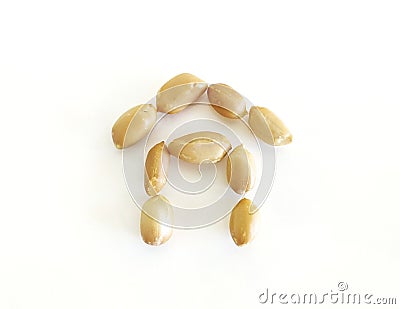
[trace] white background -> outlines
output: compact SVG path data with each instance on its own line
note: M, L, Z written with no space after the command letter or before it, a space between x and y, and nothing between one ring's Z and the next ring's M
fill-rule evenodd
M0 112L1 146L0 176L3 183L0 198L0 308L259 308L258 295L267 288L278 293L335 291L338 281L347 281L350 291L399 298L400 254L399 198L400 6L398 1L119 1L2 1L0 5ZM223 82L234 87L258 105L268 106L283 119L294 135L294 144L278 150L277 172L274 187L261 212L262 225L254 243L238 249L230 239L227 219L206 229L176 232L164 247L149 247L141 241L139 231L139 211L133 204L124 183L120 153L112 145L110 130L115 119L129 107L147 101L167 79L181 72L191 72L210 82Z

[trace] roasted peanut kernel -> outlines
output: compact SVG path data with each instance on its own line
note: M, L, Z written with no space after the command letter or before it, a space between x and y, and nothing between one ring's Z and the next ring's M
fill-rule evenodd
M249 117L249 124L256 136L265 142L271 145L278 146L284 145L288 144L292 142L292 135L282 121L271 111L264 107L253 106L250 110Z
M133 145L140 140L150 131L153 126L155 122L157 117L157 113L155 107L150 104L142 104L134 107L122 114L115 123L112 129L112 137L116 148L121 149L126 148Z
M164 140L151 148L148 153L145 164L144 186L147 194L151 196L157 195L165 185L167 180L167 175L169 164L170 155L165 145Z
M199 164L203 162L208 162L215 163L221 160L231 149L231 145L228 139L221 134L214 132L203 131L185 135L174 140L167 146L170 154L190 163Z
M183 73L176 76L164 84L160 89L157 94L156 99L157 110L161 112L173 114L178 112L182 110L187 107L190 103L194 102L207 90L208 84L199 78L191 74L187 73Z
M150 245L160 245L164 243L169 240L172 234L172 230L171 226L173 222L173 211L169 201L165 197L161 195L156 196L152 197L144 203L141 214L140 225L141 235L144 242Z
M227 180L231 188L238 194L242 194L252 189L254 185L255 181L255 177L256 169L253 155L249 151L242 146L244 145L239 145L228 155L227 166L226 174L227 172Z
M231 235L233 240L237 246L241 246L246 244L252 241L255 235L258 221L259 217L257 210L250 200L245 198L240 200L238 204L234 207L230 216L230 222L229 226Z
M214 109L220 114L225 117L234 119L243 117L247 113L246 108L246 101L242 95L229 86L224 84L218 83L220 84L214 84L209 86L207 92L208 97L211 104Z

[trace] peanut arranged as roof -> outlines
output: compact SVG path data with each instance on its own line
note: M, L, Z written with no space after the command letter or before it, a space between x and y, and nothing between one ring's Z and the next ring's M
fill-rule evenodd
M199 131L190 133L176 138L167 144L165 140L160 140L148 151L144 165L144 185L145 191L150 197L143 205L141 210L140 229L143 241L150 245L161 245L169 240L173 232L174 220L173 207L166 197L160 194L168 180L168 168L171 155L194 165L199 165L205 163L219 163L226 155L226 180L233 192L242 195L254 188L257 170L253 154L241 143L232 150L232 145L228 138L218 132L206 131ZM206 93L211 108L221 117L228 118L232 121L247 120L248 125L255 135L262 141L272 146L282 146L292 142L292 135L283 122L269 109L259 106L252 106L247 111L248 101L238 92L228 85L220 83L210 85L201 79L189 73L184 73L176 76L165 83L157 92L155 106L151 104L140 104L128 110L119 117L112 128L112 139L117 149L123 149L132 146L147 136L157 121L157 112L173 114L179 113ZM229 229L232 239L237 246L241 246L251 242L254 237L259 216L258 209L249 199L243 198L233 208L230 215Z

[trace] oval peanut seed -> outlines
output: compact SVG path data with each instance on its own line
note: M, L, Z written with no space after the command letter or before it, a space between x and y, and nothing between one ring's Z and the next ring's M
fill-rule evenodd
M169 160L170 156L168 151L165 145L164 140L151 148L148 153L145 163L145 171L144 184L147 195L153 196L159 193L166 183L167 179L167 173L169 165Z
M173 212L172 207L169 202L163 195L158 195L151 198L145 202L142 208L140 223L140 229L142 238L144 242L150 245L160 245L164 243L169 240L172 234L172 230L171 226L173 222Z
M288 144L292 142L292 135L282 121L271 111L264 107L253 106L250 110L249 115L249 124L251 128L254 132L256 136L265 142L271 145L278 146L284 145Z
M202 131L180 137L174 140L168 145L168 149L171 155L172 155L190 163L199 164L203 162L208 162L215 163L221 160L231 149L231 145L228 139L221 134L214 132Z
M140 140L149 132L156 121L157 115L156 109L153 105L149 104L143 104L134 107L130 109L120 116L113 126L112 131L112 137L116 148L121 149L126 148L133 145Z
M218 83L220 84L214 84L209 86L207 93L209 100L213 108L220 114L225 117L234 119L243 117L247 113L246 108L246 102L243 96L229 86L224 84Z
M183 73L174 77L164 84L159 90L157 94L156 99L157 110L161 112L173 114L178 112L184 109L191 103L195 101L207 90L208 84L199 78L191 74L187 73Z
M241 246L246 244L252 241L256 233L256 230L259 217L258 213L255 207L250 200L245 198L240 200L238 204L234 207L230 216L230 223L229 225L231 237L237 246Z
M240 145L234 149L228 156L226 174L227 172L227 180L231 188L238 194L242 194L252 189L254 185L255 181L255 177L256 169L253 155L249 151L242 146L244 145Z

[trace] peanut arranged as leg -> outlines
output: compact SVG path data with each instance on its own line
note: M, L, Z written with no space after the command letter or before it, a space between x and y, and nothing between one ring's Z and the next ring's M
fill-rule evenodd
M116 148L121 149L126 148L133 145L147 135L153 126L156 121L157 115L156 110L153 105L149 104L143 104L134 107L130 109L119 117L115 123L112 129L112 137Z
M172 114L177 113L187 107L191 103L195 101L207 90L208 84L199 78L191 74L187 73L183 73L176 76L164 84L160 89L157 94L156 99L157 110L161 112L168 113Z
M190 134L178 138L172 141L168 146L170 154L183 160L190 163L199 164L203 162L208 162L215 163L221 160L231 149L231 145L228 139L221 134L214 132L204 131Z
M157 195L165 185L167 180L167 175L169 164L169 160L170 156L164 142L162 141L151 148L147 156L145 164L145 179L144 184L146 192L149 196Z
M256 208L249 199L245 198L239 201L239 202L233 209L230 216L230 221L229 225L231 237L237 246L241 246L246 244L252 241L255 235L258 221L258 213Z
M143 204L140 222L140 229L142 238L144 242L150 245L160 245L164 243L169 240L172 234L172 230L171 226L173 223L173 211L169 201L165 197L161 195L156 196L152 197L147 201Z

